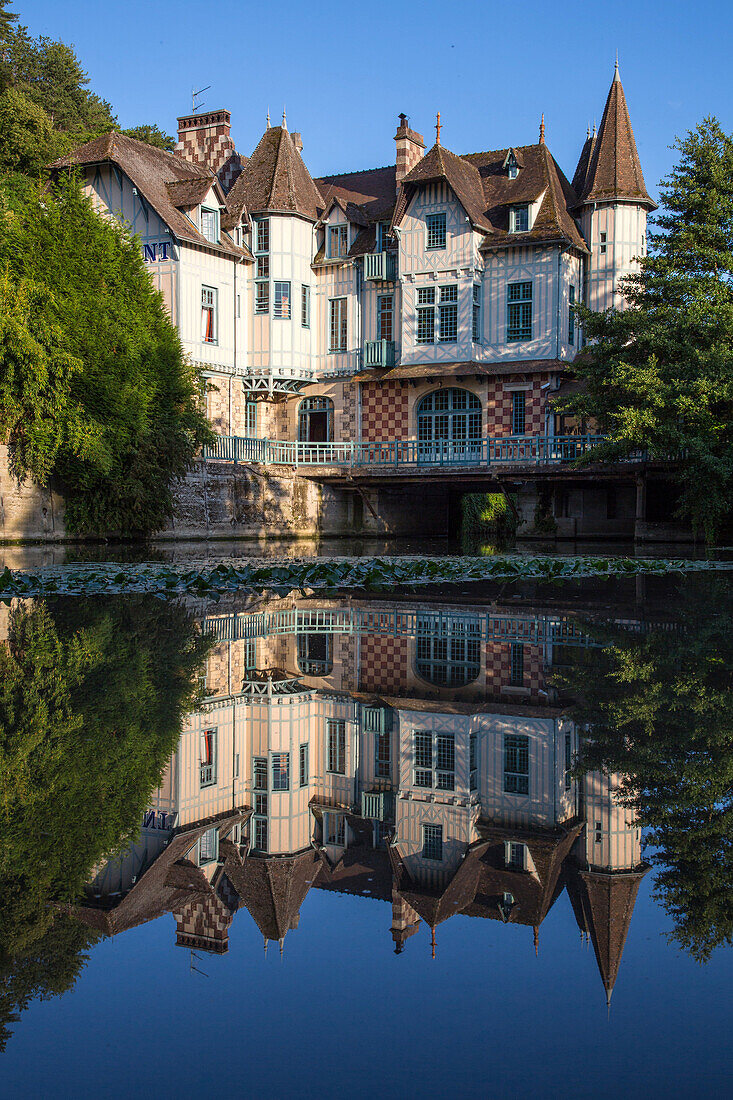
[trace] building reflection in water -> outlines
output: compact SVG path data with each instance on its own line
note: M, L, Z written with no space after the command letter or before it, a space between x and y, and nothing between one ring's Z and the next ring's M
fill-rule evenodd
M225 953L233 914L243 906L268 941L283 945L311 888L382 900L391 905L391 938L398 955L424 924L434 957L438 926L458 914L526 926L528 950L538 950L541 924L566 889L581 933L593 946L605 994L610 1001L641 879L648 869L640 855L640 832L613 796L614 779L595 773L576 780L572 769L580 735L550 683L553 667L591 643L573 618L484 608L364 601L269 601L263 611L217 615L202 624L217 639L201 677L202 703L190 718L136 841L127 851L98 869L78 914L85 922L112 935L170 912L176 917L176 944L200 951Z

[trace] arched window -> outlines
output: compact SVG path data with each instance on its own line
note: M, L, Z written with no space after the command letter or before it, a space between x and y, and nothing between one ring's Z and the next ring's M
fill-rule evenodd
M298 441L316 443L333 441L333 414L334 406L331 400L322 396L307 397L300 403L298 418Z
M479 454L482 429L481 403L476 395L467 390L456 388L449 388L434 391L426 395L419 404L417 414L418 454L424 460L434 459L469 460Z
M332 643L332 635L319 633L317 634L298 634L297 639L297 654L298 664L302 673L306 675L321 677L329 675L333 668Z
M481 659L481 624L479 619L469 618L455 619L420 615L417 622L416 657L415 670L425 680L440 687L460 687L469 684L479 676Z

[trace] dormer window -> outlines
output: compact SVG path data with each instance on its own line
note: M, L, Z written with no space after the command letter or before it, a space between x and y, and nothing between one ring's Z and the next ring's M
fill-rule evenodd
M379 222L377 228L377 252L387 251L389 244L388 229L389 231L389 222Z
M506 163L507 174L509 179L517 179L519 172L519 166L516 159L511 153Z
M344 224L336 226L329 227L329 247L328 254L329 258L343 258L347 256L348 250L348 226Z
M529 204L520 204L510 207L510 222L509 229L510 233L516 233L527 232L529 229Z
M219 243L219 211L213 209L201 207L201 234L210 242L215 243Z

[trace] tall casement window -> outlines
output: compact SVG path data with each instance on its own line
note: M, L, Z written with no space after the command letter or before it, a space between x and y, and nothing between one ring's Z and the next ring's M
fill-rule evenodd
M473 284L472 321L472 336L473 342L482 342L481 308L481 291L482 289L480 284Z
M600 232L600 254L606 254L607 250L607 232Z
M299 784L301 788L307 786L309 781L309 747L308 743L300 744L299 755Z
M420 444L419 452L428 455L436 450L435 444L454 443L459 445L458 451L465 452L475 451L481 436L481 404L476 395L466 390L452 387L434 391L426 395L419 404L417 411L418 440ZM470 441L475 441L476 447L469 447Z
M377 299L377 336L378 340L393 341L393 316L394 304L392 295L379 295Z
M298 414L298 441L316 443L333 441L334 404L329 398L322 396L315 396L308 398L304 398L299 407Z
M532 281L527 281L508 284L507 321L507 342L532 339Z
M435 287L417 288L417 344L432 344L435 340Z
M576 329L575 313L576 289L574 285L569 286L568 332L568 343L572 346L575 342L575 327Z
M426 824L422 826L423 841L422 848L422 857L427 860L436 861L442 861L443 833L443 829L442 825Z
M564 784L566 790L570 790L572 779L572 748L571 733L565 734L564 753Z
M269 312L270 243L270 226L269 219L255 220L253 233L256 268L255 275L255 312L259 314L265 314Z
M218 829L214 828L207 831L200 837L198 847L198 862L200 866L212 862L218 858L219 850L219 836Z
M522 735L504 735L504 791L508 793L527 795L529 791L529 737Z
M457 329L458 289L455 284L438 288L438 305L436 318L436 288L432 287L417 288L417 344L428 344L436 342L455 342L457 338Z
M321 677L329 675L333 669L332 642L332 635L324 633L314 634L297 634L297 654L298 664L302 673L306 675Z
M201 210L201 232L205 239L216 244L219 240L219 211L202 207Z
M301 324L303 328L310 328L311 306L311 291L309 285L302 285L301 290Z
M329 351L334 353L347 351L347 298L336 298L329 301L330 312L329 333Z
M276 280L274 284L274 317L280 319L290 319L291 315L291 285L289 281L278 281Z
M507 869L515 871L525 871L525 845L519 842L505 841L505 862Z
M471 732L469 738L469 773L470 779L469 783L471 791L478 790L478 784L477 749L477 733Z
M446 248L446 212L430 214L426 215L426 250L440 250Z
M440 287L439 322L439 342L455 342L457 338L457 315L458 289L457 285Z
M391 725L390 712L384 707L363 706L362 711L362 722L364 732L374 734L375 760L375 773L378 778L389 778L391 761Z
M524 645L521 643L510 643L510 686L524 686Z
M529 229L529 208L528 204L518 204L510 208L510 233L516 233L527 232Z
M455 787L455 734L443 733L434 734L429 731L414 731L414 785L419 788L452 791Z
M434 621L418 617L415 667L418 674L429 683L446 687L460 687L469 684L478 677L480 670L480 645L481 628L479 620L446 620L441 624L440 633L436 633Z
M267 760L263 757L254 757L253 763L254 811L252 819L252 829L251 838L253 848L259 851L266 852L268 848L268 777Z
M217 344L217 330L218 326L217 307L218 292L216 288L206 286L202 286L202 326L201 337L202 341L211 344Z
M511 393L512 407L512 435L524 435L526 427L526 395L524 391L515 391Z
M345 820L345 815L330 812L324 815L325 819L325 827L324 831L327 844L342 847L346 847Z
M279 753L273 753L271 757L272 779L272 791L289 791L289 752L281 752Z
M346 760L346 728L344 719L327 719L327 772L344 775Z
M252 400L246 400L244 413L245 429L245 433L248 438L256 438L257 434L258 416L258 403Z
M347 256L348 250L348 225L329 226L329 237L328 254L329 258L342 258Z
M216 769L217 758L217 729L208 729L201 732L200 739L200 788L216 785L217 780Z
M253 785L255 791L268 791L267 770L267 762L265 757L255 757L253 760Z
M385 251L389 248L390 242L388 234L389 228L389 222L380 222L377 226L376 240L377 248L376 247L377 252Z

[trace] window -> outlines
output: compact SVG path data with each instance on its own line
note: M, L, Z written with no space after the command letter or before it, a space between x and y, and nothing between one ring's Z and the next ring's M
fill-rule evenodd
M435 339L435 287L417 288L417 344L423 344L433 343Z
M272 776L272 791L289 791L289 753L285 752L273 753L271 758Z
M607 232L600 232L600 254L606 254L607 248Z
M346 737L345 721L341 719L328 719L327 724L327 735L328 757L327 768L328 772L345 775Z
M255 281L255 310L256 314L267 314L269 311L269 281Z
M326 820L326 842L330 845L345 847L345 816L342 814L329 813L325 814Z
M423 825L422 829L423 833L423 838L422 857L427 860L442 861L442 854L443 832L442 825Z
M444 621L440 627L440 633L436 632L435 624L430 620L423 621L418 617L416 647L416 671L425 680L440 687L462 687L474 681L480 673L480 625L478 620Z
M510 283L508 287L507 320L507 342L531 339L532 335L532 281Z
M505 845L505 862L508 869L515 871L524 871L526 863L525 860L525 844L518 842L507 841Z
M439 342L453 342L457 340L457 312L458 290L457 285L440 287L439 324Z
M529 228L529 204L521 204L510 207L510 233L528 232Z
M254 791L268 791L267 772L267 762L265 758L254 758L253 765L253 775Z
M329 228L329 247L328 256L331 258L342 258L347 256L348 250L348 225L339 225Z
M472 325L472 338L474 342L481 342L482 338L481 325L481 291L482 289L480 284L473 284L473 302Z
M520 643L511 643L510 648L510 684L513 686L523 686L524 682L524 645Z
M575 341L575 311L574 309L576 297L576 289L574 285L570 285L569 290L568 330L568 344L573 345Z
M504 791L508 793L528 795L529 791L529 737L522 735L504 735Z
M299 755L299 784L301 788L307 786L309 781L309 745L306 743L300 746Z
M430 214L426 216L426 249L431 250L446 249L446 213L442 213Z
M302 285L301 292L301 323L303 328L310 328L310 314L311 302L310 293L311 295L310 287L306 285Z
M269 226L269 219L260 219L255 224L255 254L267 253L270 249Z
M218 293L215 287L202 286L202 323L201 338L204 343L217 344L217 297Z
M254 801L254 815L267 816L268 812L268 793L257 793L256 791Z
M216 771L216 752L217 730L209 729L201 732L200 749L200 788L215 785L217 780Z
M330 442L333 438L333 427L334 409L333 402L328 398L321 396L306 398L300 403L298 413L298 442Z
M421 788L453 791L455 786L455 734L441 733L434 734L424 731L414 731L414 785Z
M254 235L254 250L256 258L255 291L255 314L265 314L269 312L269 277L270 273L269 254L270 241L269 232L269 219L263 219L255 222Z
M572 751L571 734L569 733L565 735L565 772L564 776L565 784L565 789L570 790L572 778L571 772L572 766Z
M244 415L245 431L246 438L255 438L257 434L258 412L258 406L256 402L248 399L245 403Z
M511 393L512 405L512 435L521 435L525 434L526 426L526 393L523 391L515 391Z
M201 207L201 233L208 241L216 243L219 241L219 212L214 210Z
M389 226L389 222L379 222L377 228L377 252L386 251L389 247L390 242L388 234Z
M391 738L390 731L386 729L381 729L376 732L375 737L375 766L376 776L380 778L389 778L390 774L391 756Z
M514 179L518 177L519 171L519 166L515 157L512 153L506 161L507 173L509 179Z
M478 790L477 748L477 737L476 733L472 732L469 737L469 762L470 784L470 791Z
M393 341L393 295L379 295L377 299L377 340Z
M480 448L482 424L482 414L480 401L472 392L452 387L431 392L422 399L417 409L419 453L428 456L447 449L468 456Z
M306 675L321 677L328 676L333 668L332 645L332 635L324 633L316 634L297 634L297 652L298 662L301 672Z
M212 862L218 858L219 842L219 834L217 829L213 828L205 832L199 839L199 857L198 861L200 865Z
M260 817L253 817L253 848L264 853L268 850L268 823L266 818Z
M330 329L329 352L343 352L347 350L347 298L342 298L330 299Z
M270 271L269 262L270 264L269 255L262 255L257 257L256 262L256 279L264 279L269 278Z
M280 319L290 319L291 315L291 285L289 281L278 281L276 280L274 284L274 317Z

